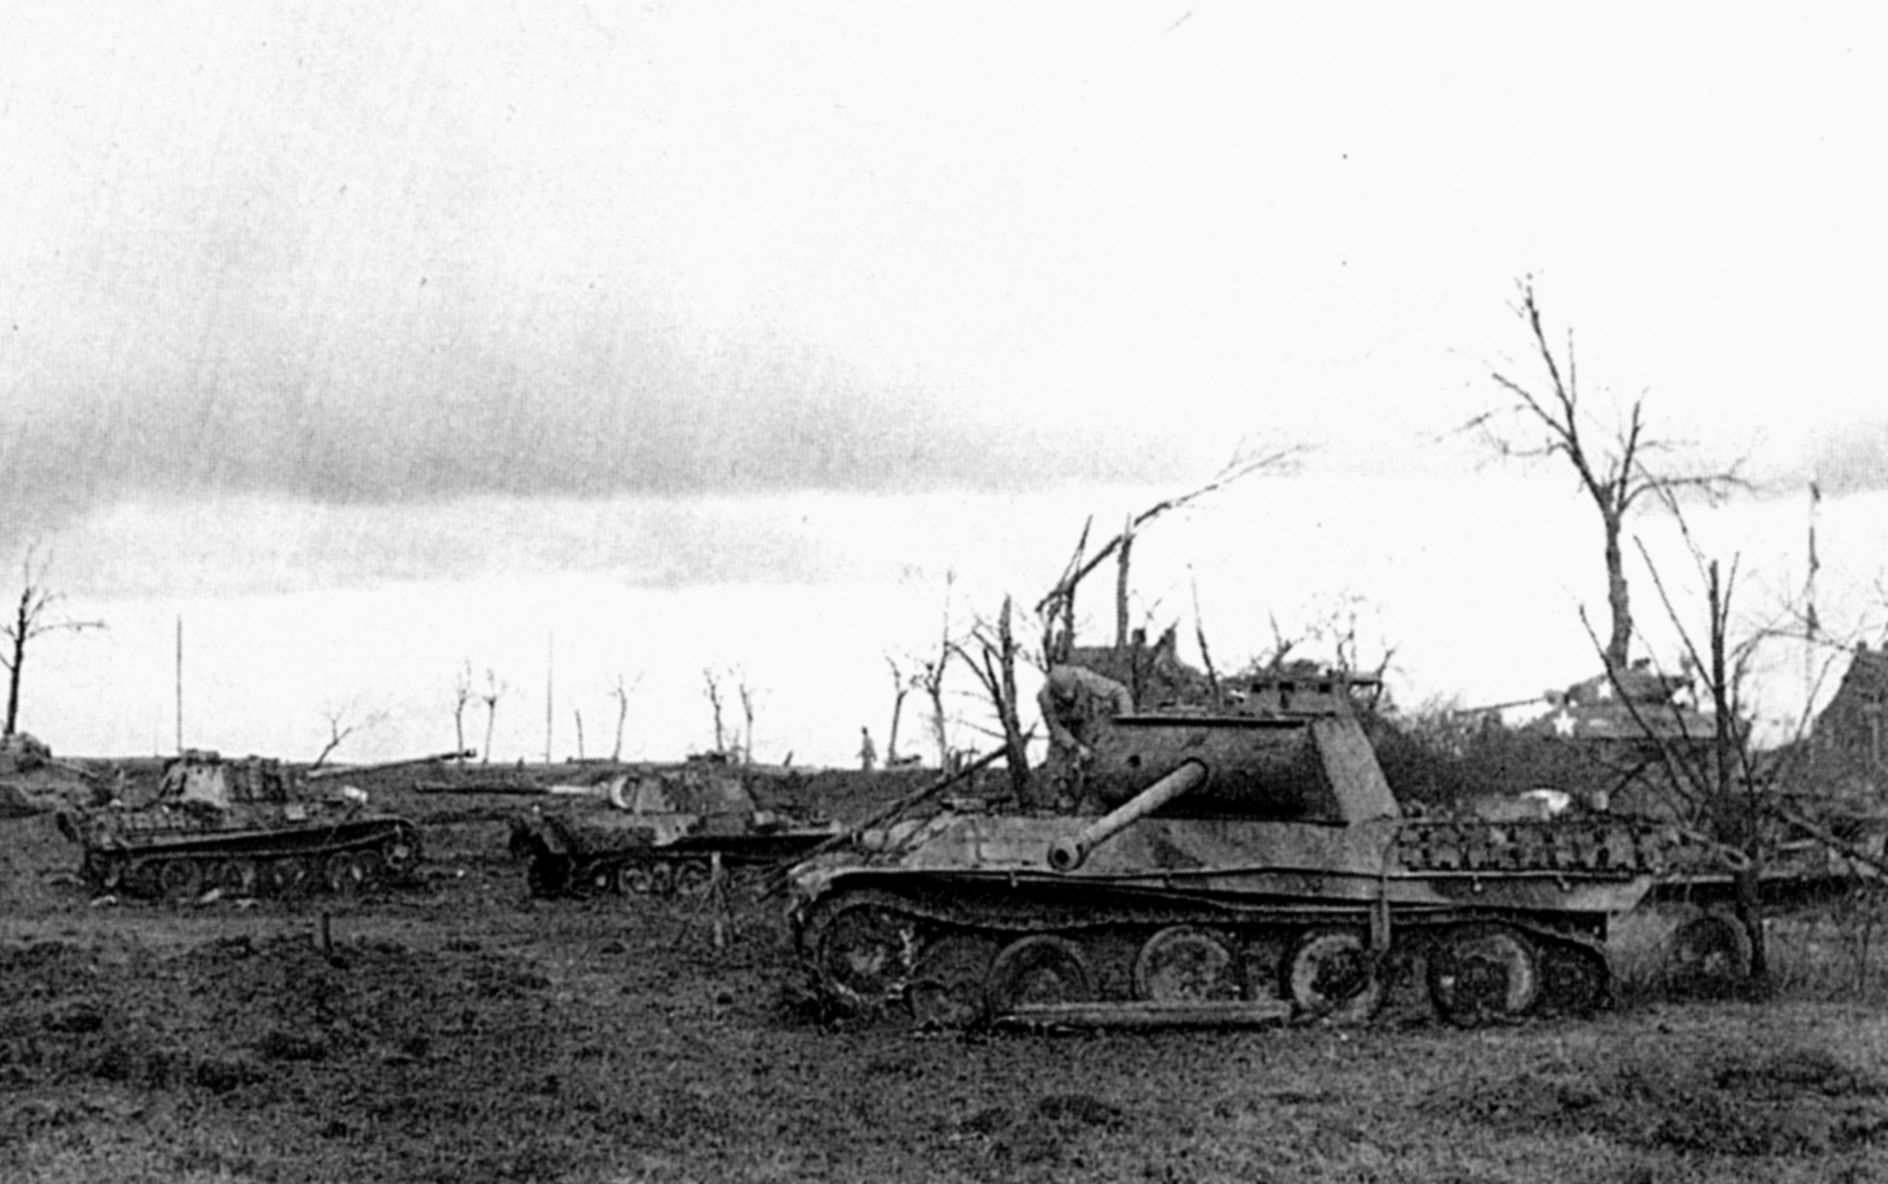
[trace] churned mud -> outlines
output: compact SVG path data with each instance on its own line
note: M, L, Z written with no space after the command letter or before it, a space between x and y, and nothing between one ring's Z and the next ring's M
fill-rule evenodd
M1465 1033L1415 1010L1389 1013L1367 1030L1312 1027L1239 1032L922 1034L805 1005L775 901L743 901L732 914L678 900L533 901L504 850L504 802L425 802L430 854L419 883L378 900L164 904L89 901L69 873L77 858L41 816L0 822L0 1179L26 1181L252 1181L1193 1180L1628 1181L1888 1179L1888 1018L1836 1004L1669 1003Z

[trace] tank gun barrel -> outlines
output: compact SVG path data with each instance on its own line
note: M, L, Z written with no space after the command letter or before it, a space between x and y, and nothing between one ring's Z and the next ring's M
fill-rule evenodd
M1067 872L1079 867L1091 851L1133 823L1204 783L1208 777L1208 767L1199 759L1189 759L1120 806L1092 822L1075 835L1056 840L1051 846L1048 855L1048 863L1054 871Z
M306 776L309 781L316 781L404 767L428 764L474 756L474 752L469 750L464 752L452 752L359 765L336 766L309 770Z

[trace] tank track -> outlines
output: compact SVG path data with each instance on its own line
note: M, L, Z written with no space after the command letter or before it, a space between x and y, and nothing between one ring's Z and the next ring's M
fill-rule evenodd
M1528 1015L1590 1012L1608 1001L1611 977L1598 931L1561 919L1464 913L1393 918L1389 949L1372 950L1367 907L1226 907L1213 902L1176 900L1169 892L1147 903L1013 900L1007 908L969 894L916 896L875 887L850 887L832 893L794 916L796 942L816 993L847 1010L903 1016L924 1027L964 1027L1031 1012L1094 1003L1121 1009L1152 1008L1183 1018L1191 1009L1209 1017L1237 1004L1273 1004L1296 1020L1364 1023L1380 1008L1388 983L1396 974L1421 972L1438 1014L1462 1027L1509 1021Z
M335 830L246 837L240 840L197 837L188 842L86 850L80 876L94 894L181 901L200 899L214 889L229 897L269 897L289 899L324 893L345 896L367 895L412 878L422 857L422 839L415 825L402 820L372 826L350 834Z
M619 853L590 856L538 852L528 855L527 884L532 895L540 898L655 897L699 898L708 894L714 878L710 853ZM730 861L724 864L724 874L741 881L755 875L753 866Z

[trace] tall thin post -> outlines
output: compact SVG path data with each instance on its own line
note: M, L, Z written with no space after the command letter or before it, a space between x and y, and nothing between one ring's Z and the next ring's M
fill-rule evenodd
M175 707L176 751L180 754L184 751L183 730L183 620L181 614L176 617L175 638L175 678L174 695Z
M546 725L544 758L546 765L552 762L554 698L554 630L547 633L546 709L545 720Z
M1816 606L1816 583L1820 565L1817 543L1817 529L1821 495L1818 482L1812 481L1809 486L1809 497L1807 543L1807 569L1805 591L1804 687L1805 697L1804 718L1809 718L1815 687L1815 652L1820 629L1820 624Z

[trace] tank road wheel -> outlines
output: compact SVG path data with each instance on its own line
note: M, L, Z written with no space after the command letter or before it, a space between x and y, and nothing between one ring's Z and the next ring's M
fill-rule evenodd
M385 881L385 866L380 852L372 847L353 852L353 871L356 891L366 894L376 892Z
M1471 1027L1518 1018L1535 1003L1540 987L1540 968L1532 945L1516 930L1497 925L1471 925L1447 933L1429 956L1428 982L1432 1000L1441 1016L1458 1026Z
M1732 989L1746 980L1750 973L1753 949L1748 930L1734 917L1720 912L1708 912L1692 918L1681 924L1672 935L1669 971L1674 984L1687 989L1708 992Z
M649 865L649 890L651 894L664 897L673 895L675 888L675 867L667 860L658 860Z
M861 893L821 911L809 925L803 939L819 981L828 992L853 1008L879 1008L891 1002L903 991L909 979L917 940L911 919L897 910L895 899Z
M1243 995L1239 963L1227 940L1208 930L1180 924L1160 930L1141 947L1133 967L1133 987L1137 998L1160 1002L1192 1002L1240 999Z
M987 982L999 947L994 939L959 933L925 944L906 992L915 1022L921 1027L951 1029L972 1027L984 1019L988 1012Z
M156 868L156 882L159 894L167 901L182 901L193 900L202 895L204 890L204 871L201 865L189 858L174 858L161 861Z
M1375 960L1361 931L1346 929L1321 929L1312 931L1300 940L1286 963L1286 989L1292 1002L1303 1014L1341 1024L1366 1023L1382 1001L1383 986L1375 971Z
M231 897L250 897L255 895L259 878L258 869L253 861L242 859L233 859L220 862L212 867L208 880L211 887L221 891L223 895Z
M687 899L701 899L708 895L712 881L712 871L709 863L698 860L686 860L676 865L673 883L673 891L676 896Z
M271 895L286 899L297 899L307 892L313 879L313 873L309 863L300 857L289 856L271 860L264 868L265 885Z
M370 892L381 871L378 854L374 852L343 850L330 855L325 864L325 881L330 891L340 896L355 897Z
M1606 999L1610 978L1610 971L1603 952L1570 943L1554 942L1540 949L1540 993L1542 1010L1556 1014L1586 1016L1599 1009Z
M619 881L623 891L628 894L646 896L654 894L657 889L655 869L645 861L637 860L623 866L619 876Z
M992 1010L1000 1014L1027 1005L1078 1003L1093 1000L1092 973L1076 942L1055 935L1033 935L1016 940L1000 952L991 971L989 994Z

